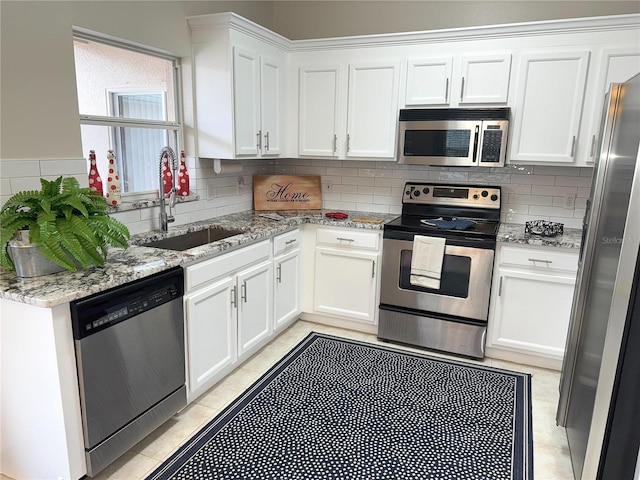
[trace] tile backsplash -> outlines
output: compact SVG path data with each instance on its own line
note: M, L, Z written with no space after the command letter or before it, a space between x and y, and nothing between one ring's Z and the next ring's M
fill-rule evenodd
M406 181L428 181L450 183L494 185L501 186L503 199L501 221L511 223L523 223L530 220L544 219L563 223L568 228L581 228L586 202L590 191L592 168L527 166L509 165L502 168L491 168L482 170L460 167L433 167L410 165L399 165L395 162L310 160L300 159L285 159L275 161L274 170L276 174L310 174L322 176L323 190L323 207L330 209L358 210L385 213L400 213L403 188Z
M246 210L253 208L252 189L252 176L262 174L321 175L323 188L323 208L335 210L358 210L372 212L399 214L401 210L401 198L404 184L408 181L428 181L448 183L500 185L503 193L502 221L512 223L541 219L560 222L569 228L580 228L591 183L592 168L527 166L510 165L505 167L481 170L459 167L435 167L399 165L395 162L340 160L284 159L234 160L225 162L242 165L242 172L217 174L213 171L213 160L188 157L187 161L192 191L199 196L199 200L177 204L174 213L176 221L171 225L179 225ZM0 160L0 200L3 204L11 195L22 190L40 189L40 176L52 179L61 174L76 176L83 185L87 186L86 159L59 159L55 160ZM128 226L132 234L139 233L159 228L159 206L118 212L112 215Z

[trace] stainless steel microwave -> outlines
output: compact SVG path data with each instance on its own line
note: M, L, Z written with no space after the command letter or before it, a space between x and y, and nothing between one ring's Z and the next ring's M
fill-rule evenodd
M399 116L399 140L398 163L436 166L495 167L503 167L505 163L510 109L506 108L480 109L452 109L401 109Z

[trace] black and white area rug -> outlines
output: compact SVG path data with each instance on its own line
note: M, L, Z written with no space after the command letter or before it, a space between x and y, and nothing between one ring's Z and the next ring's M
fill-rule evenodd
M266 479L281 480L306 479L525 480L533 478L530 375L433 357L422 354L320 334L313 332L150 475L146 480L175 479Z

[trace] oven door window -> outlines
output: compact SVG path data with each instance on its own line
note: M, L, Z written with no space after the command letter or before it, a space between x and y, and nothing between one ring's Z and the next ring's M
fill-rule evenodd
M410 279L412 252L411 250L401 250L401 258L399 282L399 288L406 290L411 290L419 292L428 292L451 297L468 298L471 269L471 258L466 256L449 255L445 253L444 257L441 275L440 289L430 289L410 284Z

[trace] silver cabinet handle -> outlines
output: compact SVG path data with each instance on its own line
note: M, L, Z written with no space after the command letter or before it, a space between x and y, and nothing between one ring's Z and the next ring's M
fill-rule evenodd
M235 285L232 289L231 296L231 306L235 308L237 305L237 289Z
M463 76L462 78L460 94L460 101L464 100L463 99L464 87L465 82L465 78Z
M298 240L294 239L292 239L287 241L286 240L285 245L289 245L296 242Z
M351 151L350 150L350 134L347 134L347 152Z
M259 152L262 148L262 132L260 129L257 134L257 142L256 146Z
M339 241L353 242L356 240L352 239L339 237L335 238Z
M446 79L445 94L445 102L448 102L449 92L449 78Z
M338 135L334 134L333 141L333 153L336 153L337 149L337 136Z
M527 259L531 262L538 262L548 264L554 263L553 262L549 260L538 259L532 258Z
M246 302L247 304L247 286L246 281L243 281L243 283L241 287L241 297L245 304Z
M499 286L498 295L500 298L502 291L502 287L503 277L501 276L499 280Z
M574 157L574 153L576 140L576 136L574 135L572 138L571 151L570 156L573 157Z
M264 135L265 141L265 149L267 153L269 150L269 132L268 132Z
M278 283L282 283L281 272L282 274L281 270L282 264L278 264L277 269L277 274L276 278L278 282Z
M593 157L595 153L596 135L592 135L592 139L590 151L590 157Z
M375 267L376 263L374 259L372 262L372 278L375 278Z

